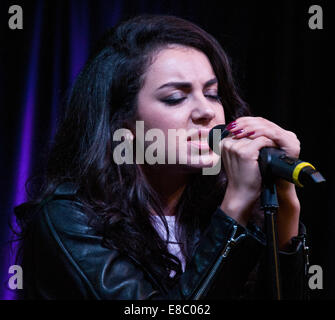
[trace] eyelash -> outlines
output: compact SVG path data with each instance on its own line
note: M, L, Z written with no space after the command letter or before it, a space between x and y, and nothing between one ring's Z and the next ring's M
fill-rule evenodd
M187 98L185 97L178 99L166 99L160 100L163 102L167 104L168 105L176 105L180 103ZM221 103L221 100L219 96L218 95L212 96L214 95L204 95L208 98L212 99Z

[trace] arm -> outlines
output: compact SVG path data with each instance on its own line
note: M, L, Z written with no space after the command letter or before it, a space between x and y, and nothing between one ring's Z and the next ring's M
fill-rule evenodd
M269 121L262 118L248 117L238 118L231 132L234 133L222 141L223 155L223 159L228 178L227 192L221 206L222 210L242 224L247 225L251 215L253 206L260 195L261 189L261 178L257 162L259 151L262 147L279 147L292 157L298 157L300 150L300 144L294 133L286 131ZM279 204L280 206L277 217L279 248L282 251L280 255L281 264L284 286L283 291L285 291L284 297L303 297L297 290L300 286L296 286L296 290L286 290L289 284L300 282L298 283L303 284L304 267L303 258L304 253L300 242L299 247L294 239L298 234L300 208L300 204L296 194L294 185L279 178L276 184ZM259 272L258 282L263 284L262 286L257 286L264 288L264 284L262 277L263 272ZM264 272L265 266L262 263Z
M293 132L287 131L281 128L277 125L265 119L258 117L242 117L237 119L231 129L231 136L224 139L222 143L223 159L228 179L227 193L220 207L245 226L250 218L251 210L256 200L260 197L262 181L259 169L258 162L259 150L264 147L278 147L283 150L289 156L298 158L300 151L300 143L296 136ZM300 203L295 191L295 186L291 183L279 179L276 183L279 205L278 216L277 220L279 248L284 249L289 245L292 237L297 236L298 232L300 209Z

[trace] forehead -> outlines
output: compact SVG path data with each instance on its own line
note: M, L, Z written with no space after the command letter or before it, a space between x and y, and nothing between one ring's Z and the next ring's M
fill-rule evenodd
M168 81L176 81L199 82L204 83L215 76L213 69L207 56L202 52L194 48L176 45L171 46L161 50L153 57L153 61L147 71L145 76L147 85L158 87Z

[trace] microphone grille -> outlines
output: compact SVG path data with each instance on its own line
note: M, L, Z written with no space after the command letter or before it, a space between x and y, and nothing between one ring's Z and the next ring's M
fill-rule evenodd
M225 138L225 137L229 135L229 131L225 129L226 127L226 125L224 124L220 124L218 125L217 125L210 130L208 137L208 144L210 148L214 151L214 147L213 145L214 141L213 134L215 129L221 131L220 136L220 141Z

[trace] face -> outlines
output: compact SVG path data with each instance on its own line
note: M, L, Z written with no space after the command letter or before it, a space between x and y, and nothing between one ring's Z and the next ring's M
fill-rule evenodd
M137 97L137 121L144 121L144 132L146 133L151 129L160 129L164 135L165 163L171 163L171 152L175 151L176 166L188 170L198 170L204 167L210 167L216 164L219 158L208 146L207 137L210 129L216 125L225 123L225 119L223 107L218 98L218 83L211 65L205 54L193 48L173 45L159 51L154 58L144 77L144 84ZM153 142L144 142L145 148ZM173 132L177 133L172 139Z

